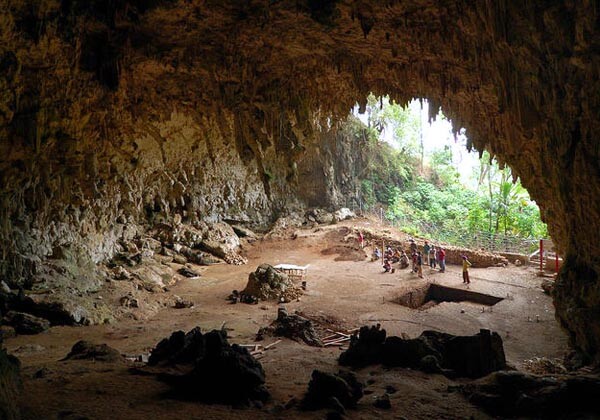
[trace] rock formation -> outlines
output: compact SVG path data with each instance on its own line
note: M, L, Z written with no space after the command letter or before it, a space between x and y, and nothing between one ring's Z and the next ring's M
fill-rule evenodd
M68 266L51 274L65 282L97 287L96 277L76 268L110 258L119 250L119 240L132 238L149 225L174 219L266 223L302 205L336 206L351 192L356 147L334 130L357 100L361 105L370 91L403 103L414 97L428 97L435 115L440 106L458 129L463 126L476 149L486 149L511 166L538 204L565 261L554 292L558 319L568 331L573 345L589 360L600 358L600 279L600 245L589 241L589 232L600 232L600 149L595 135L600 130L599 10L595 2L446 1L442 2L388 0L376 3L363 0L295 1L172 0L100 2L45 0L0 0L0 246L3 256L0 271L11 286L32 286L48 266L43 262L68 250L78 258L63 258Z

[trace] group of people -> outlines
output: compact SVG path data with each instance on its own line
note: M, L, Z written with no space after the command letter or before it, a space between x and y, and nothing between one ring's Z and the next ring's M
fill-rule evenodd
M411 265L411 270L418 275L418 277L423 278L423 263L427 264L432 269L438 269L442 273L446 271L446 251L440 245L436 246L425 241L423 251L419 251L417 244L413 239L410 239L410 256L402 249L397 248L395 249L388 245L382 255L382 251L377 247L374 249L371 260L374 261L383 260L383 265L384 273L395 273L394 264L398 263L401 270ZM463 254L462 259L462 271L463 283L470 284L469 269L472 265L467 256ZM361 247L364 247L364 238L360 232L358 240Z
M381 259L383 260L384 273L391 273L395 272L395 268L393 268L393 264L398 263L400 269L407 268L412 263L411 270L423 279L423 266L424 260L432 268L440 267L440 272L444 272L446 267L445 260L446 253L442 247L429 245L428 241L426 241L422 252L418 250L417 244L412 238L410 241L410 258L404 250L397 248L393 250L391 246L387 246L382 256L380 249L376 247L373 252L372 259L374 261Z

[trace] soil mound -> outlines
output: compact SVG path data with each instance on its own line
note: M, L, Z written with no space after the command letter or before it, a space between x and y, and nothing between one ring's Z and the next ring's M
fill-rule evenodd
M256 297L262 300L277 300L281 302L289 302L302 296L303 292L301 288L294 285L291 279L284 273L267 264L262 264L254 272L250 274L246 288L240 293L247 295Z
M321 255L331 255L337 254L339 255L333 260L338 261L364 261L368 255L362 249L345 245L337 245L325 249L321 251Z

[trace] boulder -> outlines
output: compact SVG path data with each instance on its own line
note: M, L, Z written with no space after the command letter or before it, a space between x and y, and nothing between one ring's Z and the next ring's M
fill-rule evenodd
M555 282L554 280L546 279L544 279L541 284L541 288L543 289L544 293L548 294L548 295L552 296L553 290L554 290Z
M121 353L105 344L96 344L83 340L79 340L72 348L68 355L62 360L90 360L108 362L115 362L123 360Z
M340 371L336 374L327 373L319 370L313 370L307 391L301 404L301 408L305 410L316 410L324 408L334 409L339 412L348 408L352 408L356 407L358 401L363 395L363 384L358 381L353 373L346 371ZM341 409L338 405L341 405Z
M356 215L354 212L347 208L340 208L340 209L334 212L333 214L335 219L340 221L342 220L351 219L356 217Z
M296 314L289 315L286 309L280 307L278 310L278 318L268 327L261 328L257 334L257 339L261 339L266 335L270 335L289 338L295 340L300 340L311 346L321 347L323 344L317 334L311 321Z
M194 307L194 303L192 301L184 299L178 296L174 296L175 300L174 304L174 308L181 309Z
M391 403L389 395L386 392L382 395L377 397L374 402L373 405L374 407L387 410L391 409Z
M246 405L252 402L262 403L268 400L270 396L265 386L265 375L261 364L252 357L246 348L235 345L229 345L225 331L214 330L204 335L198 327L186 334L180 331L171 335L169 339L162 340L152 352L149 361L150 365L160 365L176 363L180 364L185 363L191 367L190 371L182 375L163 374L158 377L172 386L174 394L180 397L212 403L222 403L236 405Z
M17 334L30 335L41 333L49 329L50 323L48 320L25 313L21 312L9 311L4 318L2 322L13 327Z

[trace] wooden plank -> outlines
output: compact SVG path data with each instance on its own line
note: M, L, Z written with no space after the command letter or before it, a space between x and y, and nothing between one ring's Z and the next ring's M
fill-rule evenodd
M278 340L264 347L264 350L267 350L276 345L280 343L281 341L282 343L282 340Z

